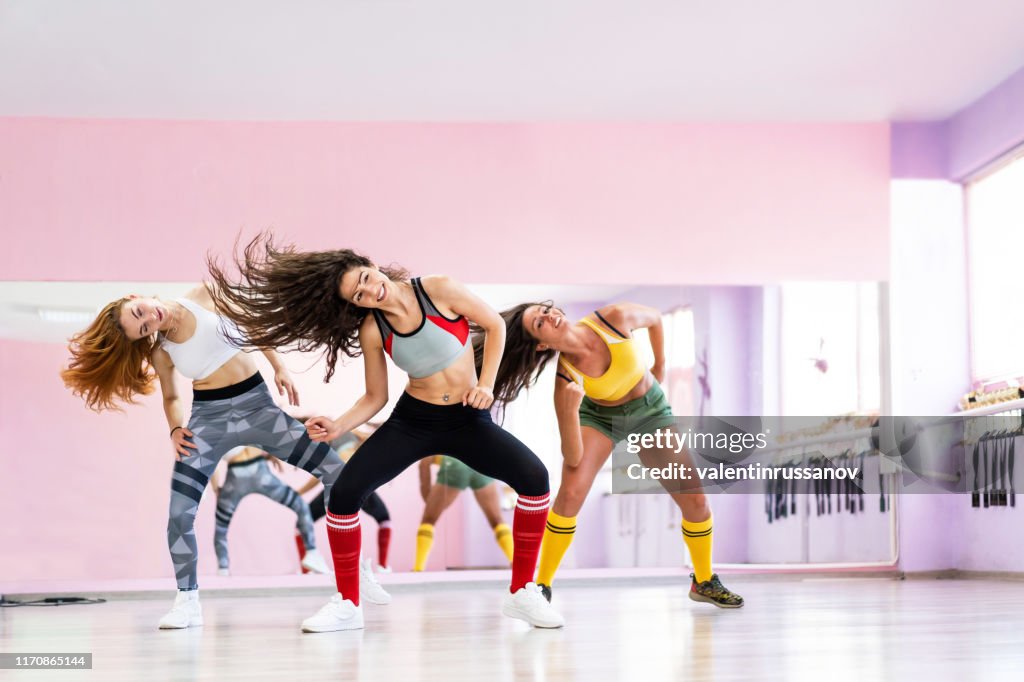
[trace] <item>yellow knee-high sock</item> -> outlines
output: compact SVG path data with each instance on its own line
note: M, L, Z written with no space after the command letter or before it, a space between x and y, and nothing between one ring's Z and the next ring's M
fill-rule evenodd
M682 521L682 529L684 541L689 551L694 570L695 577L698 582L703 582L709 580L712 574L712 516L704 521L696 522Z
M425 523L420 525L417 532L416 547L416 556L413 570L418 572L424 570L431 550L434 538L434 525Z
M506 523L501 523L494 527L494 533L495 539L510 563L513 559L514 542L511 529Z
M563 517L550 510L541 546L536 582L550 586L557 570L565 554L572 542L576 528L576 517Z

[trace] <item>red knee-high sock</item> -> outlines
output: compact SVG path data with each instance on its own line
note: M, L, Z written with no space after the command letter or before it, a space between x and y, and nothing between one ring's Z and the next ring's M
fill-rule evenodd
M301 534L296 530L295 537L295 541L298 552L300 563L300 568L302 573L305 574L309 572L306 568L301 565L301 562L305 555L305 546Z
M343 598L352 601L353 605L359 606L359 563L361 544L361 530L358 513L349 515L336 515L328 512L326 522L335 571L337 587Z
M514 550L512 565L512 576L510 591L515 592L533 580L534 573L546 523L549 506L549 493L541 496L533 497L520 495L514 512L513 531Z
M389 521L384 521L379 526L377 539L378 545L378 562L380 566L386 568L388 565L388 554L391 536L391 529Z

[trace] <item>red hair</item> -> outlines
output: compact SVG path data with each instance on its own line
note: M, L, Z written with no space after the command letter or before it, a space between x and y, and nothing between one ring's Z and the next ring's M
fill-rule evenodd
M152 365L152 354L157 344L151 336L132 341L128 338L120 324L121 308L130 298L122 298L106 305L89 327L73 336L68 344L72 359L67 367L60 372L65 385L77 396L81 397L89 408L97 412L109 409L120 410L119 402L136 403L135 396L153 392L156 375Z

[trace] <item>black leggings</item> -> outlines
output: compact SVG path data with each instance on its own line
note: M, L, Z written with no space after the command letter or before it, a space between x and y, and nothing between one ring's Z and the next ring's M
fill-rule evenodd
M422 401L404 393L386 422L368 438L347 463L342 474L331 490L328 508L333 515L354 515L373 491L391 480L416 461L430 455L442 453L455 458L482 474L505 482L522 496L542 496L549 492L548 472L538 457L516 438L495 424L488 411L461 405L436 405Z
M390 520L389 512L382 498L375 491L370 495L361 506L361 509L368 514L379 524ZM322 490L309 505L313 522L317 521L326 515L325 500L325 494Z

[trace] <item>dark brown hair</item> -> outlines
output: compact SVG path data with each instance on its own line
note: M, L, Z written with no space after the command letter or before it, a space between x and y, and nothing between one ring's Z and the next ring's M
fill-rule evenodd
M516 399L521 391L533 385L550 360L556 356L557 352L551 349L540 351L536 348L538 342L529 332L523 323L523 315L530 306L550 306L553 302L547 301L540 303L522 303L499 313L506 324L506 338L504 350L496 377L493 393L496 402L507 403ZM474 329L473 344L478 373L482 364L483 350L483 334Z
M236 253L231 257L239 272L239 282L229 280L215 257L207 255L207 264L212 282L211 293L219 313L234 322L242 331L243 339L231 338L236 342L261 348L308 351L322 350L327 364L325 383L333 376L339 353L353 358L362 355L358 337L360 326L369 311L343 299L340 293L341 278L349 269L374 265L369 258L347 249L313 252L299 252L293 244L276 245L272 233L261 233L246 245L240 258ZM394 281L407 281L408 273L399 267L381 268L381 272Z
M130 299L126 297L106 304L88 328L74 335L69 341L70 364L60 372L65 386L71 389L74 395L81 397L89 408L97 412L110 409L121 410L117 402L134 403L136 395L152 393L156 376L152 366L152 355L157 343L152 335L134 341L128 338L120 324L121 307Z

